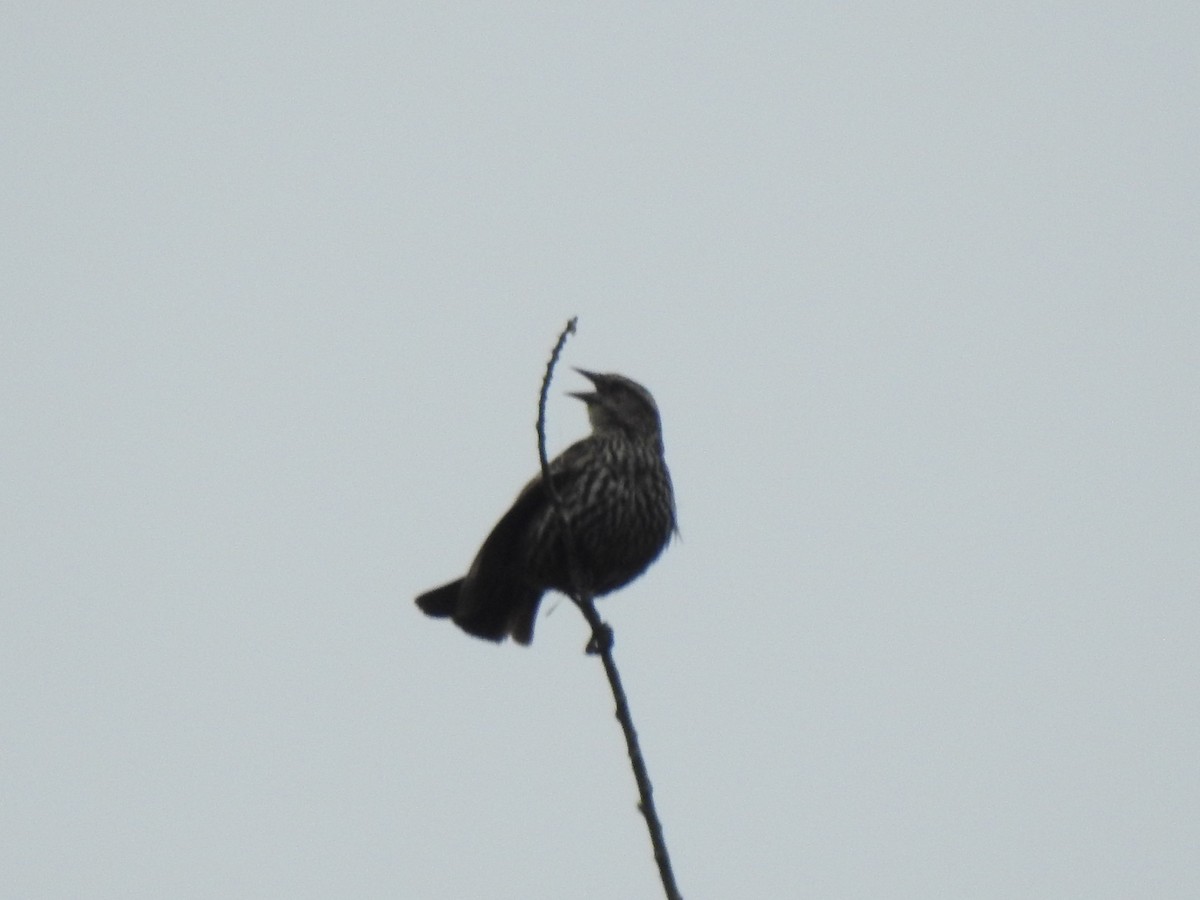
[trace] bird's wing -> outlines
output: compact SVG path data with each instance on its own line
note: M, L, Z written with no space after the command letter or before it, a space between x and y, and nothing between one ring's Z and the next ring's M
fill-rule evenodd
M525 485L510 508L496 524L482 546L471 568L472 575L482 572L504 581L516 575L525 565L524 543L538 525L538 519L548 515L555 515L549 493L539 473ZM567 448L550 463L550 479L556 491L561 494L579 471L587 454L583 440Z

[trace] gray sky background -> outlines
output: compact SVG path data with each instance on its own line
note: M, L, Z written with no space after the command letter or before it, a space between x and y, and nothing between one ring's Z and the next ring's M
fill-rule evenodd
M587 628L569 602L547 602L532 649L488 645L418 614L411 597L464 571L481 539L535 468L535 399L547 352L568 316L581 316L563 363L632 375L660 401L683 535L644 579L605 602L683 893L697 898L1189 898L1200 896L1200 424L1200 12L1194 3L837 4L228 4L224 6L8 3L0 15L0 401L0 719L0 895L15 898L655 898L660 892L600 664L581 655ZM550 407L552 450L587 431L565 365Z

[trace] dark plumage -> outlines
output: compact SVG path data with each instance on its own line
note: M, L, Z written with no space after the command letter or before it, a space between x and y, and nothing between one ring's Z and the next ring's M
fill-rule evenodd
M625 376L578 371L593 383L595 391L571 394L587 404L593 433L569 447L550 463L550 477L570 519L579 588L596 597L624 586L645 571L665 547L677 525L672 487L665 460L658 409L649 391ZM416 604L431 617L451 617L464 631L497 642L510 635L521 644L531 643L538 604L548 588L569 594L572 587L561 523L540 475L529 482L486 539L466 576L417 597Z

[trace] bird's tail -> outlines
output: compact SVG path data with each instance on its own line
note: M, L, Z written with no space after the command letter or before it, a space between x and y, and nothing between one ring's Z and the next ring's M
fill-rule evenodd
M460 593L464 579L461 578L425 593L416 598L416 603L419 608L428 615L438 618L444 618L453 616L456 610Z
M415 603L425 614L438 618L453 618L456 624L469 634L493 641L502 641L509 636L519 643L527 645L531 642L536 614L542 591L522 586L507 586L499 590L493 585L491 591L481 596L477 592L477 586L472 582L473 590L464 590L465 579L461 578L418 596Z

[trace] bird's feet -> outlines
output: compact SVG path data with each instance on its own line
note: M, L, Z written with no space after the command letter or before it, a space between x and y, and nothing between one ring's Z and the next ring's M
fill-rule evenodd
M613 647L614 637L612 629L607 623L600 622L594 626L592 635L585 648L585 653L589 655L596 655L608 652Z

